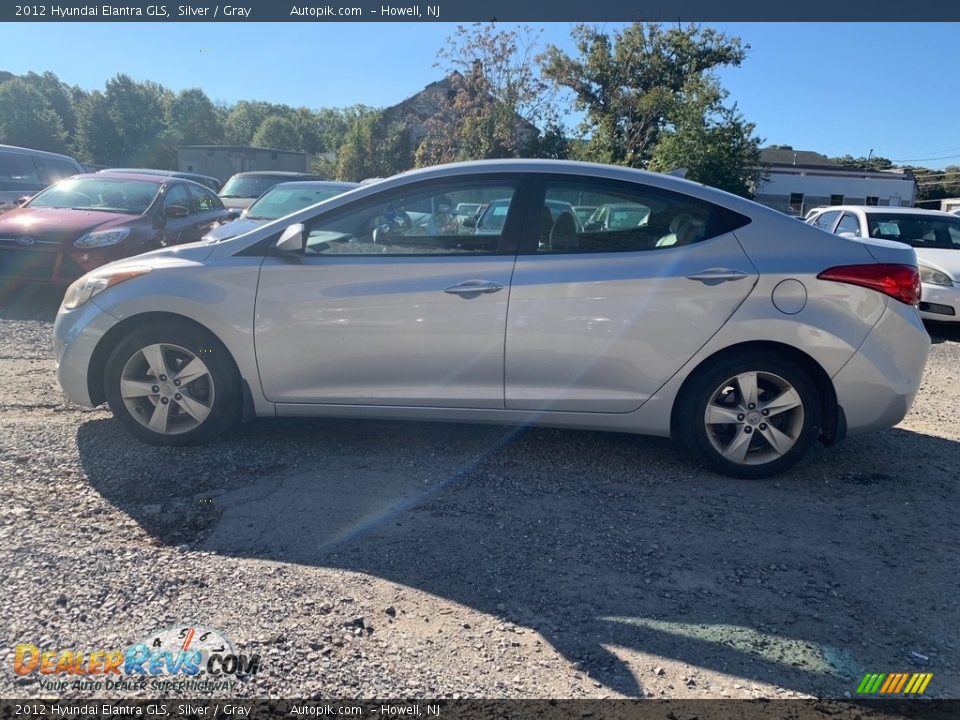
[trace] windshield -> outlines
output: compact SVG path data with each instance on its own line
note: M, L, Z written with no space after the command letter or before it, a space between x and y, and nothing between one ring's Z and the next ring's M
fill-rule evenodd
M52 208L67 208L141 215L150 207L160 188L160 184L139 180L114 179L103 177L94 178L73 178L61 181L41 192L27 203L27 207Z
M268 191L250 207L246 214L248 219L272 220L285 216L304 208L335 196L347 191L350 186L300 187L295 187L280 185Z
M888 213L868 213L867 219L870 238L888 239L906 243L916 248L960 249L960 218L953 218L922 214Z
M258 198L271 188L288 178L267 176L233 176L220 191L220 197L249 198Z

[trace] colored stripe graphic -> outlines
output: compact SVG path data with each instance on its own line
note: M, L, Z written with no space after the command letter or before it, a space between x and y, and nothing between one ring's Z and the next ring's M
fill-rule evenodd
M922 694L933 677L932 673L869 673L864 675L856 690L857 694Z

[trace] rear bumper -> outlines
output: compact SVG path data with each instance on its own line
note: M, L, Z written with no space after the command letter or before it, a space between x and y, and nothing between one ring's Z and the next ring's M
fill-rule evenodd
M838 402L846 419L848 433L853 434L889 428L900 422L909 410L919 390L930 346L930 339L915 308L890 299L884 313L857 351L833 378Z

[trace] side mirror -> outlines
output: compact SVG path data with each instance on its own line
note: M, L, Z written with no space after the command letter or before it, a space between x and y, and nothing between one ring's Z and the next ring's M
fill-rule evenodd
M299 223L289 226L284 230L276 244L276 251L283 253L301 253L304 251L305 239L305 228L303 224Z
M477 219L474 217L468 217L462 220L462 226L466 228L475 228L477 224Z
M174 204L166 207L164 211L164 216L169 219L178 219L187 217L189 214L189 209L181 205Z
M33 196L25 196L18 199L17 199L15 204L19 207L25 206L24 205L28 202L29 202L32 197Z

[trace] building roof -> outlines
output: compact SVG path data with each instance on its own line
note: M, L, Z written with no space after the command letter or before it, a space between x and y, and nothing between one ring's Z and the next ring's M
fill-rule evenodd
M780 165L839 168L842 167L838 162L819 153L811 151L776 148L761 148L760 155L761 164Z

